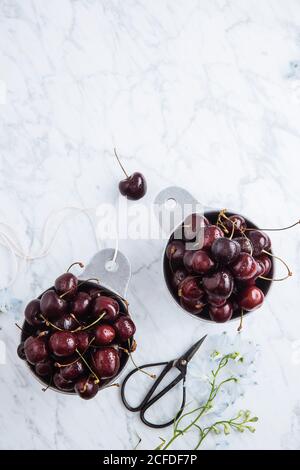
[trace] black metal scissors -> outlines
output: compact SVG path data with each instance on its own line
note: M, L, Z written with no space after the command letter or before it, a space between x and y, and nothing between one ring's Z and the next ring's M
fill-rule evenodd
M195 343L187 352L177 359L166 362L162 362L142 365L140 369L164 365L164 368L141 403L137 407L132 407L127 401L125 397L125 387L129 378L139 370L138 368L133 369L125 378L121 387L121 397L124 404L127 409L133 412L139 411L142 422L148 426L154 428L164 428L174 423L174 421L180 417L184 409L186 401L186 388L185 383L188 363L201 346L206 337L206 335ZM145 412L156 402L178 384L182 380L183 382L183 396L180 409L173 419L163 424L157 424L149 422L145 417ZM181 372L173 381L157 394L153 396L155 391L165 376L174 366Z

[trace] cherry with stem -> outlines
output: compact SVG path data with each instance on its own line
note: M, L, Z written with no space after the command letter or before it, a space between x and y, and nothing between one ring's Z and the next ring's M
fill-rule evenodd
M285 280L292 276L293 274L290 269L286 262L281 258L265 250L262 250L262 252L278 260L284 265L287 270L287 275L281 278L275 278L275 279L262 276L259 276L259 278L266 280L280 282Z
M130 340L128 340L128 349L124 348L119 346L118 348L126 353L130 358L134 366L141 372L153 379L155 379L157 375L149 373L138 366L132 356L132 345L130 344ZM134 342L134 348L136 348L136 342Z
M101 381L100 380L96 374L92 369L81 353L80 353L78 349L76 349L77 354L78 354L85 364L95 378L95 384L97 384Z
M119 190L122 195L127 197L127 199L132 200L137 200L142 198L146 194L147 188L147 184L144 176L139 172L134 172L133 174L129 175L126 171L121 162L117 153L116 148L114 148L114 153L121 168L124 173L126 178L119 182Z

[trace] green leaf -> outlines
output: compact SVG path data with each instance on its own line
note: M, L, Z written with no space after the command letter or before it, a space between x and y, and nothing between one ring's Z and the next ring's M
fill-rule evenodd
M257 430L253 427L251 426L245 426L246 430L247 429L252 433L253 433Z
M226 435L230 434L231 430L230 425L228 423L224 423L224 434Z

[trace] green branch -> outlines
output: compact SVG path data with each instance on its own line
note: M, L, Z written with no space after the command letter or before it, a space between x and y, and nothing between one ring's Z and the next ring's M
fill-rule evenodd
M164 438L160 438L162 442L156 449L159 450L165 450L169 448L177 438L187 433L190 429L194 428L198 430L199 434L199 438L195 450L201 446L205 438L212 432L219 435L222 431L226 436L233 430L243 432L246 430L251 432L255 432L255 428L250 424L258 421L258 417L251 417L251 413L248 411L240 411L235 417L228 420L223 420L217 421L206 427L202 428L199 423L204 414L213 408L215 398L226 383L233 382L237 382L237 378L233 377L229 377L217 383L217 380L221 371L225 368L230 360L238 360L242 362L243 358L237 353L235 353L225 355L221 358L216 369L211 371L210 390L209 396L204 404L183 414L177 419L174 422L172 437L167 442ZM179 426L188 416L194 416L190 423L181 429ZM216 351L212 356L213 358L220 356Z

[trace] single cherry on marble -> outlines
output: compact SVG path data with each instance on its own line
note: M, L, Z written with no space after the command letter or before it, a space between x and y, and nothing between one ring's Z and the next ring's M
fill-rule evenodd
M120 181L119 186L120 193L125 196L130 200L138 200L145 196L147 189L147 185L146 180L143 174L139 172L135 172L130 175L126 172L117 154L116 149L114 149L114 153L121 168L124 173L126 178Z

